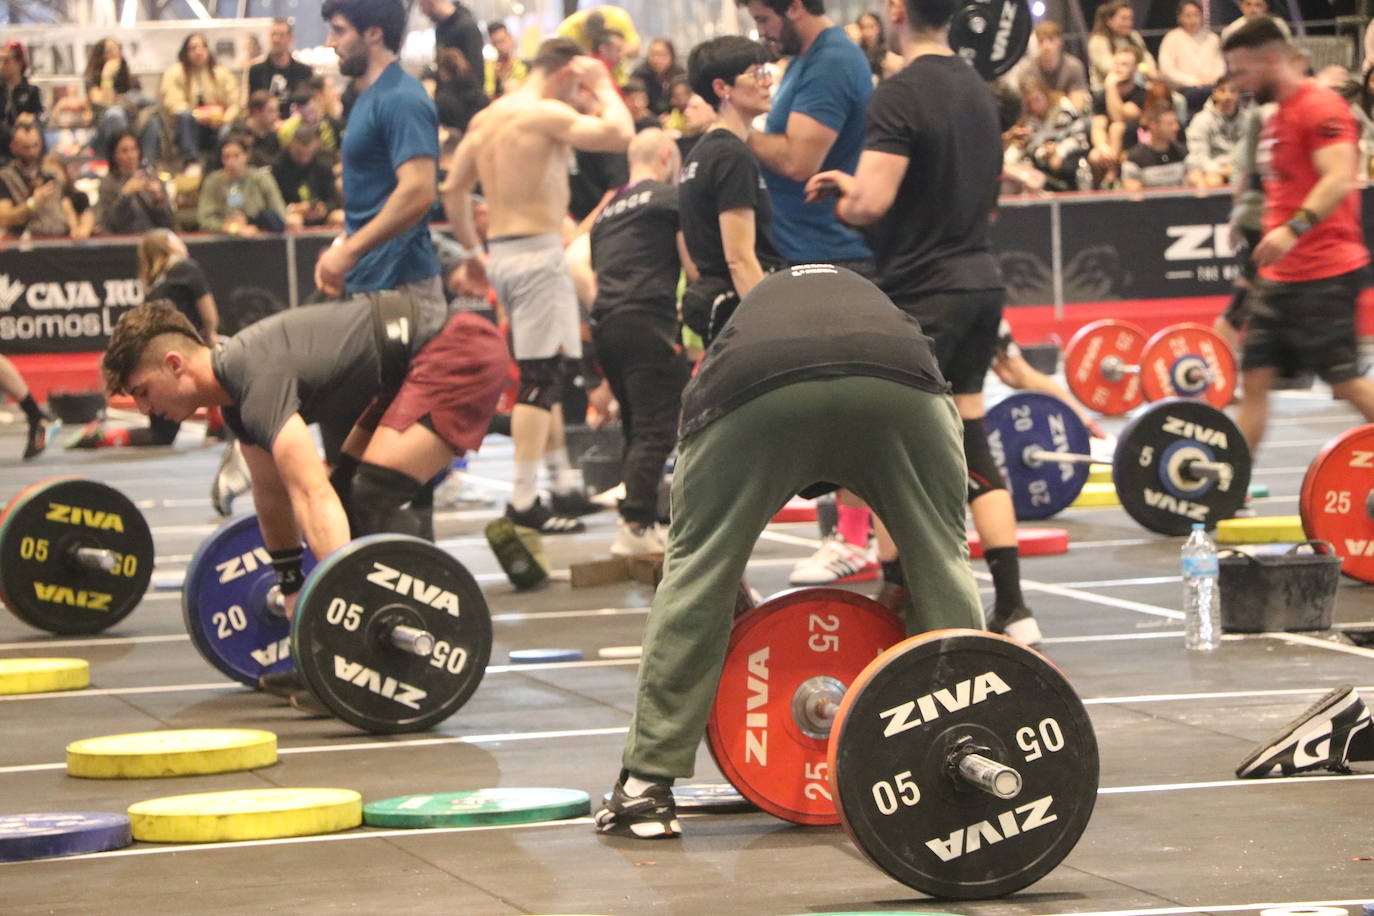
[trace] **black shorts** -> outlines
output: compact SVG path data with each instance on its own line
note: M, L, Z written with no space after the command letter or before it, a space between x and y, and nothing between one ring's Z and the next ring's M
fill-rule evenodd
M1344 382L1359 376L1358 350L1355 326L1355 313L1358 294L1363 284L1365 273L1364 268L1349 273L1313 281L1297 282L1277 282L1261 278L1248 298L1249 320L1242 349L1241 370L1275 368L1288 372L1304 369L1313 371L1329 384Z
M899 307L918 321L923 332L932 339L934 356L942 373L950 384L954 395L980 393L998 347L999 332L1005 300L1005 291L1001 289L936 292L918 299L898 302Z
M1257 230L1241 229L1244 241L1243 248L1237 252L1237 262L1240 269L1240 279L1248 287L1252 289L1257 280L1258 267L1252 257L1252 253L1262 238L1262 233ZM1244 330L1248 311L1248 295L1234 295L1221 317L1237 332Z

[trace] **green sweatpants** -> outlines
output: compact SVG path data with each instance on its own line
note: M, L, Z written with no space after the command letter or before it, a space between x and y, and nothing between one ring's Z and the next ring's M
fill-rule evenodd
M982 609L969 563L965 524L967 481L961 423L951 398L874 377L847 377L793 383L757 397L682 441L672 487L672 521L664 571L648 620L637 684L636 707L623 758L625 768L644 777L686 777L692 775L697 747L703 737L727 648L736 592L754 544L774 513L799 489L823 480L852 490L872 507L893 535L913 599L906 623L909 634L947 627L983 627Z

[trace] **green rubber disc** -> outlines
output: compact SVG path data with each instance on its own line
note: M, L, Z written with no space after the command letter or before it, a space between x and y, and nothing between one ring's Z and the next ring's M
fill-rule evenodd
M363 805L364 823L370 826L396 828L431 828L469 826L504 826L580 817L590 814L590 797L586 792L555 788L489 788L467 791L396 797Z
M1268 498L1270 495L1270 487L1266 484L1253 483L1249 485L1248 494L1250 498Z

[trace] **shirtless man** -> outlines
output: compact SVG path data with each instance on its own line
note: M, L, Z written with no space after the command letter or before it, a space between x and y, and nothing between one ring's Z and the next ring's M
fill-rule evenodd
M512 416L515 468L513 493L505 514L513 523L552 534L585 530L576 516L598 509L581 491L567 455L561 406L562 390L582 356L579 305L562 247L561 229L569 208L568 169L573 150L624 153L635 133L632 118L604 66L568 39L554 38L542 44L525 83L476 115L454 156L443 191L445 206L456 238L465 249L464 271L474 279L486 272L510 318L512 344L520 372L520 390ZM489 263L484 263L472 216L472 189L479 180L490 212ZM536 486L541 459L553 479L551 507L539 500Z

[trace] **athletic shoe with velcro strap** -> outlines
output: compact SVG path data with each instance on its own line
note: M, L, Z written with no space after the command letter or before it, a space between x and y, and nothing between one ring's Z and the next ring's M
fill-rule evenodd
M533 529L544 534L558 534L579 533L586 530L585 524L574 518L556 515L537 497L535 502L525 510L518 510L511 504L507 505L505 516L515 525Z
M796 586L812 586L833 583L870 580L877 577L879 566L875 551L867 546L861 547L849 544L836 534L825 539L817 551L796 565L789 576L789 584Z
M675 801L671 787L663 784L651 784L642 795L629 796L624 787L629 774L622 769L620 777L609 797L595 815L595 828L598 833L641 839L662 839L680 836L681 831L675 808Z
M1363 700L1353 686L1342 685L1327 694L1267 741L1260 744L1236 768L1238 778L1259 778L1285 776L1321 769L1348 774L1347 756L1353 739L1363 730L1370 727L1371 715Z

